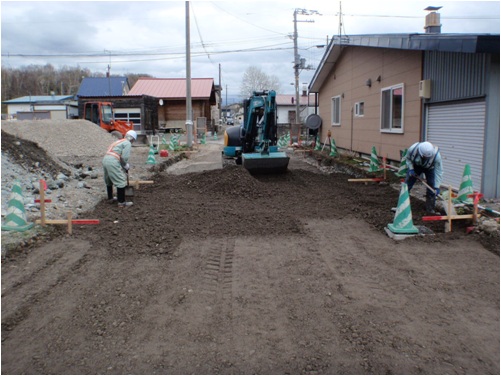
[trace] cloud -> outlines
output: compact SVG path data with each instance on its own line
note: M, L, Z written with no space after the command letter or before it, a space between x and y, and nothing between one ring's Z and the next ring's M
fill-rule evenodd
M2 27L2 65L13 67L32 64L51 64L56 67L79 65L94 72L99 71L104 73L110 63L112 74L143 73L158 77L186 77L185 39L186 3L182 1L92 1L70 2L65 1L43 2L3 1L1 5ZM294 81L293 18L295 9L317 10L321 15L297 15L298 51L309 66L317 67L325 50L314 46L326 45L332 36L340 31L339 2L311 1L259 1L190 1L191 77L212 77L233 95L238 95L243 74L249 66L255 65L268 75L275 75L281 80L283 93L292 93L295 89L289 84ZM353 0L342 2L341 33L347 34L408 33L423 32L424 20L429 1L387 1L381 2ZM443 32L499 33L499 1L442 1L443 7L440 11ZM302 70L299 82L309 82L315 71ZM31 56L15 57L17 53Z

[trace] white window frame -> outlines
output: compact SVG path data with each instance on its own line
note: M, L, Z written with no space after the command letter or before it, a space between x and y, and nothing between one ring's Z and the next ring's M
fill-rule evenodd
M363 101L355 103L355 109L354 113L356 117L363 117L364 115L364 102Z
M334 126L340 126L341 124L341 96L339 95L331 98L331 125Z
M404 83L399 84L395 85L384 88L381 89L381 99L380 106L381 104L380 119L380 132L385 133L404 133L404 122L405 100L405 96ZM395 118L394 116L397 109L394 105L395 105L395 98L394 93L400 90L401 92L401 99L400 107L401 111L400 115L400 119ZM390 95L389 107L385 107L385 93ZM385 117L389 117L387 121L385 121Z

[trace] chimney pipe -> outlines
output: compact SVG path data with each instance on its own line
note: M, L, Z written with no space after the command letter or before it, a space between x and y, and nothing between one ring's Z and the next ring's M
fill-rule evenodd
M432 6L429 6L423 10L429 11L429 14L426 16L425 21L425 33L441 33L440 14L436 12L438 10L442 8L441 6L437 7Z

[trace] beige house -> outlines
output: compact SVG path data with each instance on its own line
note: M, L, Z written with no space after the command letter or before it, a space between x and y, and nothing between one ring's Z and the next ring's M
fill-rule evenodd
M487 197L499 197L499 35L445 34L435 32L422 34L394 34L333 37L329 46L309 86L310 93L317 93L320 117L322 117L321 140L325 139L330 130L338 148L355 152L363 156L370 155L372 147L376 147L378 156L387 158L397 166L400 162L401 151L418 141L430 141L440 147L444 165L444 184L458 189L465 164L471 164L474 189L482 192Z
M376 146L379 154L394 160L399 160L401 150L420 138L421 99L419 97L419 83L421 79L421 54L417 51L403 52L399 50L356 47L341 50L334 69L321 86L319 91L319 114L323 120L321 139L325 139L328 130L330 129L338 147L363 153L370 154L372 147ZM381 124L382 100L385 106L391 107L392 115L389 124ZM387 97L391 98L391 103L386 102ZM310 90L315 91L316 85Z

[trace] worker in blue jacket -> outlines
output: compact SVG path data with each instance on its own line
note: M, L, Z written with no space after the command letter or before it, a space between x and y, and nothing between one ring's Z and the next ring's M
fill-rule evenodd
M442 160L439 148L433 145L429 142L415 142L408 150L406 156L406 162L408 170L406 178L406 182L409 193L417 179L423 174L425 174L427 184L435 191L431 191L428 187L426 194L426 212L429 214L436 214L435 209L436 196L440 193L440 187L442 180L443 171L442 166Z
M107 189L107 193L109 202L114 202L113 193L113 186L117 186L117 198L119 207L125 207L130 206L134 203L125 201L125 188L127 184L127 175L129 168L129 164L128 162L130 155L132 143L137 140L137 133L131 130L126 133L125 138L113 142L108 149L102 161L104 175L104 179Z

